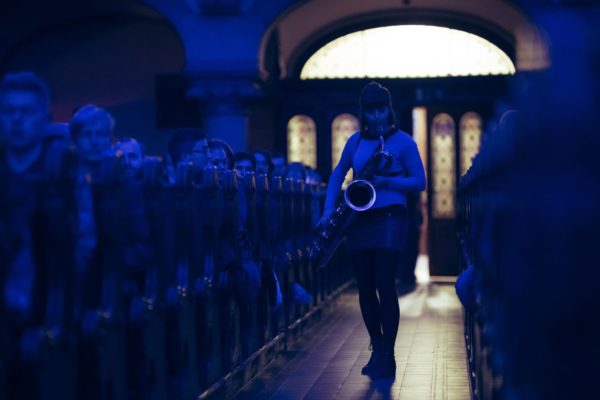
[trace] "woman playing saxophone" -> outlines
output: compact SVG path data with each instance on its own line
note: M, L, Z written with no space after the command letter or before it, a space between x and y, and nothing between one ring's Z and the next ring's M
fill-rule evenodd
M386 170L376 172L369 180L376 192L375 201L369 209L356 213L346 232L353 268L358 286L361 313L369 335L373 351L370 359L361 372L373 379L394 378L396 369L394 350L399 323L399 305L395 285L395 271L398 264L407 225L406 191L423 191L426 186L424 169L416 144L408 134L398 129L389 90L374 81L362 88L360 99L360 117L361 131L354 134L347 141L338 164L334 170L329 181L322 221L328 220L335 210L337 198L347 171L352 168L355 173L362 171L368 159L384 145L386 151L392 154L392 161Z

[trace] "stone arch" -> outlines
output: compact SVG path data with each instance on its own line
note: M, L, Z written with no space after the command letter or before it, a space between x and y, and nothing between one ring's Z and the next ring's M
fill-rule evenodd
M93 103L106 108L116 117L116 135L136 136L143 140L150 151L162 149L166 139L156 134L155 93L156 80L160 75L180 73L186 63L183 48L177 31L161 16L146 8L143 13L135 12L99 13L86 16L72 16L65 20L51 20L40 28L21 37L10 49L2 55L1 66L4 71L33 70L46 80L51 90L53 100L50 108L56 121L68 121L74 109L88 103Z
M64 103L54 105L59 108L54 110L56 117L62 119L68 117L68 107L77 105L83 102L96 102L106 106L111 106L128 101L137 95L153 96L153 79L157 74L180 72L184 64L182 48L174 29L162 18L150 18L145 16L117 14L115 15L99 15L62 22L31 33L15 44L2 60L3 69L8 70L30 69L37 72L48 81L55 98Z

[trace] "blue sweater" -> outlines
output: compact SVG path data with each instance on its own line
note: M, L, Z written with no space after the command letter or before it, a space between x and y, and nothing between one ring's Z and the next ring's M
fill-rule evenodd
M385 141L384 149L392 154L394 159L385 177L381 178L382 187L376 187L376 200L372 209L398 204L407 206L406 191L423 191L426 186L425 174L422 161L416 144L408 134L398 130ZM332 174L329 181L325 203L325 212L334 209L336 205L336 199L348 170L352 167L355 175L361 172L365 163L378 147L380 140L362 138L357 148L357 142L361 134L357 132L350 137L346 143L339 162Z

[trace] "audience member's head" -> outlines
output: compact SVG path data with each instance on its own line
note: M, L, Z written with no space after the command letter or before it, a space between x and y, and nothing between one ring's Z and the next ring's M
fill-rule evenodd
M243 176L251 172L255 172L255 161L254 157L250 154L246 152L236 152L235 155L235 169L239 175Z
M49 109L49 91L46 85L38 76L31 72L8 73L0 83L0 132L5 138L8 148L12 151L25 152L39 145L44 137L45 126L50 122Z
M322 182L322 178L320 174L317 170L313 170L312 168L308 167L306 167L306 183L313 184L318 184Z
M274 169L271 173L271 177L285 177L286 175L286 166L283 166L275 168Z
M274 170L275 169L285 167L286 164L284 155L283 154L278 152L275 152L271 154L271 158Z
M118 157L122 158L125 172L131 176L139 175L141 173L144 162L144 151L142 146L135 138L121 138L114 144L115 153Z
M255 170L256 174L269 174L273 171L273 166L270 154L266 151L255 151L253 154L256 163Z
M285 177L290 178L294 180L299 180L306 181L307 176L306 167L302 163L298 162L290 162L285 168Z
M194 128L184 128L174 132L168 144L168 152L174 165L176 165L182 162L191 162L197 167L202 168L209 164L210 154L207 141L205 135L200 129Z
M72 137L76 146L78 154L83 161L89 163L97 162L111 154L111 147L115 122L112 116L104 109L92 104L89 104L78 109L78 111L72 116L69 124Z
M223 140L216 138L212 138L208 140L208 144L210 153L211 162L216 166L218 170L224 170L226 169L230 170L234 169L235 159L233 151L229 145Z

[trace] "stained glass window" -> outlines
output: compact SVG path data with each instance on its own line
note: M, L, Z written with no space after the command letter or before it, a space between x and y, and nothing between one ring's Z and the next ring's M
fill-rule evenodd
M301 79L364 78L406 78L485 75L507 75L515 73L515 67L510 57L494 44L479 36L463 31L438 26L418 25L397 25L357 31L333 40L315 52L304 65L300 75Z
M432 160L432 169L431 174L433 178L433 184L432 214L434 218L454 218L455 214L455 123L451 116L442 112L433 118L431 130Z
M341 114L334 119L332 123L331 141L332 145L332 170L337 165L341 157L342 152L346 142L351 135L359 130L359 121L354 115L348 114ZM352 170L350 170L346 176L342 187L345 189L352 180Z
M472 164L472 161L479 151L481 139L482 123L481 117L477 113L469 112L464 114L460 121L460 156L461 176L465 174Z
M317 168L316 139L316 128L313 119L305 115L296 115L289 120L287 128L287 138L288 162L300 162L312 168Z

